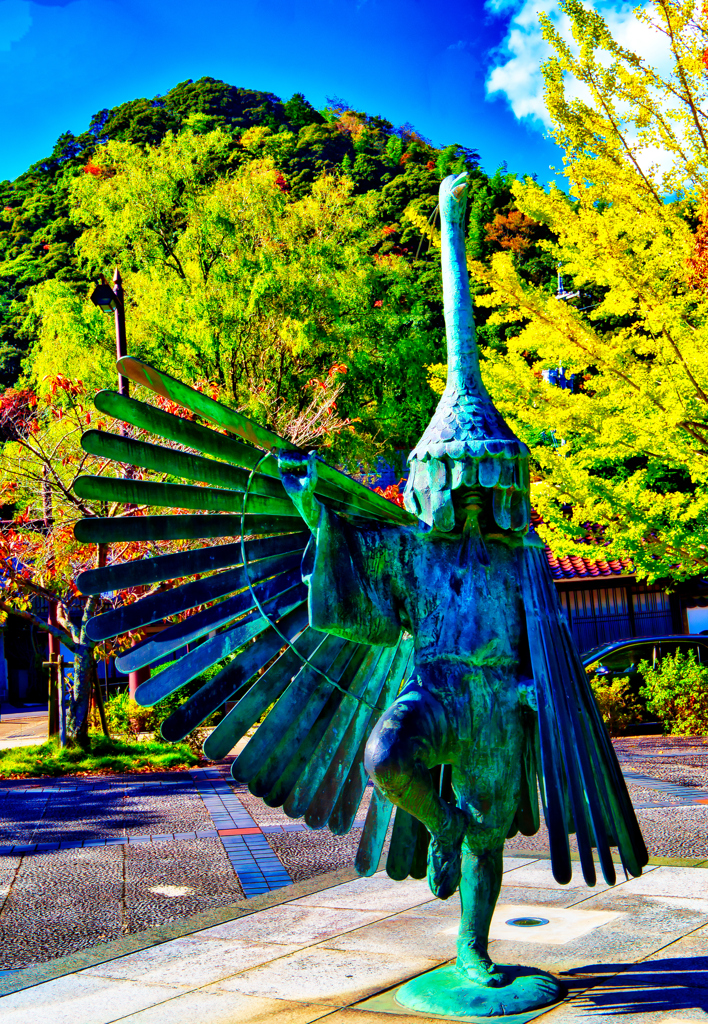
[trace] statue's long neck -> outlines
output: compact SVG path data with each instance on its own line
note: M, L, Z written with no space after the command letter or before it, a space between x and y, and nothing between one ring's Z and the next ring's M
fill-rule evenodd
M462 224L451 223L443 219L441 226L441 256L445 323L446 327L448 356L447 388L461 391L476 385L482 394L486 394L480 373L465 252L464 232Z

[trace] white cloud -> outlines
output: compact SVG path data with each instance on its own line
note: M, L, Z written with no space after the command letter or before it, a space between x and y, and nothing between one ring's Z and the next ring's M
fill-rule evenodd
M510 19L509 33L503 45L503 54L497 66L493 68L487 80L487 94L491 96L504 95L517 118L527 118L540 129L551 125L543 100L544 85L541 70L542 63L551 56L552 50L543 38L538 19L539 12L545 12L566 40L572 40L569 19L560 10L556 0L524 0ZM617 42L642 56L659 71L667 72L670 64L668 49L664 37L649 25L639 21L630 6L600 0L595 5L605 19L612 34ZM509 5L510 0L487 0L487 7L494 12ZM586 99L580 88L569 94Z
M538 21L539 0L527 0L512 18L509 33L503 47L508 55L507 59L493 69L487 81L487 95L500 94L505 95L516 117L537 120L546 126L550 124L543 100L543 81L540 69L542 63L551 55L551 49L543 38ZM541 9L550 14L558 8L553 0L541 0Z
M485 7L488 12L497 15L503 15L515 10L520 6L518 0L487 0Z
M0 51L9 51L13 43L17 42L25 36L32 26L32 18L30 12L30 3L26 0L0 0Z

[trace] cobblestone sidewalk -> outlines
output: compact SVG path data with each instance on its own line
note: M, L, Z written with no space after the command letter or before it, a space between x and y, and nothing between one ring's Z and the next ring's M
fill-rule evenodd
M106 941L258 895L353 863L371 790L367 794L354 829L347 837L334 837L326 830L313 832L232 783L227 763L190 772L94 778L0 782L0 969L9 970L44 961ZM708 861L708 747L697 741L644 737L617 741L618 752L651 856ZM507 844L507 851L543 852L548 847L545 828L533 837L518 836Z

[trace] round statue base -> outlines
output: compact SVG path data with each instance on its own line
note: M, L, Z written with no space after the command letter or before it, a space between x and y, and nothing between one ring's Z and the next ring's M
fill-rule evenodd
M397 1002L408 1009L451 1017L481 1016L486 1017L505 1016L522 1013L549 1005L560 1000L563 994L562 985L549 974L532 968L502 966L509 980L501 987L489 987L473 983L452 964L443 967L413 979L397 990L395 997Z

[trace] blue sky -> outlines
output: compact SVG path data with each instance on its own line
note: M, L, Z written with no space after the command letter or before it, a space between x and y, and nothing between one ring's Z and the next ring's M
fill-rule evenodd
M0 152L0 179L13 179L33 162L49 154L58 135L68 129L77 134L86 129L93 113L127 100L164 93L180 81L210 76L232 84L276 93L284 100L301 91L315 107L325 106L325 96L336 96L371 114L380 114L396 124L410 122L437 146L454 142L479 150L483 167L491 174L504 160L512 171L536 173L542 181L552 177L549 165L561 166L561 158L542 121L538 64L545 51L536 26L536 9L556 7L553 0L475 0L308 0L303 5L292 0L63 0L0 0L0 116L5 144Z

